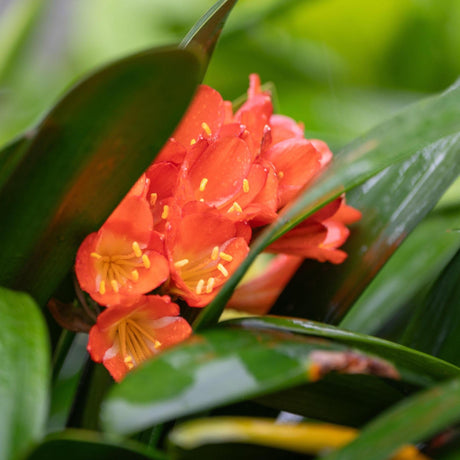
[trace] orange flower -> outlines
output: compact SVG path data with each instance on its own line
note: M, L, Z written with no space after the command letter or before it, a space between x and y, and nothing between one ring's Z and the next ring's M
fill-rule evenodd
M120 381L128 371L150 357L162 350L186 339L192 332L190 325L183 318L179 317L179 306L171 302L168 296L141 296L135 304L129 306L118 305L108 308L98 316L96 325L91 328L89 335L88 350L93 360L97 362L102 362L116 381Z
M249 250L248 243L251 233L250 228L245 222L236 223L224 217L215 210L200 202L191 202L184 207L181 213L171 217L166 235L166 247L170 263L171 276L169 292L181 296L190 306L201 307L207 305L214 297L223 284L245 258Z
M119 304L125 300L130 301L132 297L149 292L167 279L169 273L167 260L164 255L162 236L158 233L153 231L153 221L149 206L146 200L142 197L128 195L116 209L97 233L93 233L87 236L81 245L77 253L75 269L78 280L82 289L89 293L92 298L103 305Z

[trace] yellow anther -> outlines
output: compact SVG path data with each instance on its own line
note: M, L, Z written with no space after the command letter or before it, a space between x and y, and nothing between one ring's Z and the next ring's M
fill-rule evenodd
M158 194L156 193L151 193L150 196L150 204L152 207L155 206L156 203L158 198Z
M111 280L111 283L110 283L114 292L117 293L119 292L119 285L117 281L115 280Z
M234 202L230 208L229 208L227 212L229 213L234 211L242 213L242 209L240 205L236 202Z
M131 273L133 281L137 282L139 279L139 272L137 270L133 270Z
M150 268L151 264L150 260L147 254L143 254L142 257L142 261L145 268L148 269Z
M134 252L136 257L140 257L142 256L142 252L138 243L136 241L132 243L132 248Z
M97 253L93 252L89 255L92 257L96 259L100 259L103 257Z
M133 361L131 356L127 355L129 356L125 356L124 361L126 363L132 363L132 361Z
M200 295L201 294L205 283L204 279L200 279L197 284L195 290L196 294Z
M246 193L250 192L249 191L249 183L248 179L244 179L243 182L243 191Z
M103 295L107 292L106 291L105 281L101 281L99 287L99 292L102 296Z
M226 253L222 252L220 252L219 256L224 260L230 262L233 260L233 257L230 255Z
M181 268L185 266L189 263L189 259L183 259L174 263L174 267L179 268Z
M203 178L200 183L199 189L202 193L204 191L208 182L208 179L207 178Z
M156 340L154 342L154 348L156 349L160 347L161 347L162 343L160 341Z
M220 263L217 265L217 269L221 272L224 277L228 277L229 274L226 268Z
M206 122L203 122L201 125L201 126L208 136L211 136L212 132L209 126Z
M208 294L212 292L215 282L215 278L211 277L210 277L207 282L206 289L206 293L208 293Z
M161 217L163 219L167 219L167 218L169 214L169 207L168 205L164 205L163 210Z
M214 260L216 260L219 254L219 247L217 246L215 246L212 251L211 255L211 259Z
M191 138L190 145L194 145L196 143L196 139L193 138L192 140Z
M278 174L279 179L283 179L284 177L284 173L283 171L279 171Z
M203 202L205 201L204 198L199 198L201 199L198 201Z

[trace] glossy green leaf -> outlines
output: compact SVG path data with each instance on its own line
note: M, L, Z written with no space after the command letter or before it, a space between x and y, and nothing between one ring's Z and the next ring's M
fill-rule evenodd
M119 460L144 460L148 459L159 460L166 460L166 455L161 452L154 450L143 445L132 441L123 441L115 439L108 439L95 432L79 430L66 430L66 431L48 436L42 444L35 448L27 458L29 460L61 460L64 458L67 460L79 460L83 459L88 460L114 459Z
M12 460L22 458L26 450L42 436L47 410L48 389L50 365L49 360L49 345L47 339L46 327L38 307L28 295L0 288L0 350L2 358L0 377L0 458Z
M222 324L236 325L250 329L267 329L286 333L287 332L328 339L367 353L371 353L381 357L392 363L399 369L405 369L409 371L408 375L402 374L408 381L420 385L431 385L437 381L459 375L460 368L432 356L392 342L375 337L348 331L329 325L296 318L287 318L271 316L237 319Z
M209 58L213 51L223 27L224 23L232 8L236 4L237 0L218 0L209 10L192 28L181 43L181 47L195 46L201 49L204 55Z
M400 346L382 341L311 324L296 324L296 320L291 320L289 327L283 327L282 323L273 328L263 320L253 319L252 324L245 320L232 323L225 323L220 327L195 336L174 349L165 352L128 375L122 383L112 388L101 410L102 423L106 430L121 433L127 433L198 411L267 394L317 380L332 370L398 378L411 385L428 385L437 380L459 375L460 369L447 363ZM348 339L348 344L341 343L340 337ZM155 381L155 385L145 385L145 381ZM307 335L307 330L312 330L312 334ZM378 358L384 357L389 363Z
M7 224L0 227L0 283L25 290L41 302L47 299L71 267L77 249L84 236L100 226L140 174L151 162L181 117L202 75L202 64L195 54L187 50L157 49L144 52L117 62L97 72L72 89L42 121L21 160L0 191L0 214L7 218Z
M460 421L460 380L457 378L410 397L387 411L364 428L359 437L339 451L324 457L324 460L354 460L358 459L375 460L385 460L401 446L408 443L415 443L426 439L453 424Z
M440 95L427 99L407 109L350 144L338 156L335 162L316 183L299 197L276 222L261 234L254 244L247 258L226 284L215 299L201 314L195 324L196 331L216 322L234 289L258 254L270 243L334 198L370 179L355 194L355 198L349 201L363 211L364 215L355 232L356 241L347 247L352 254L345 265L338 267L317 269L317 262L313 266L319 275L306 280L304 272L300 272L300 287L287 291L284 302L294 306L295 311L288 313L300 316L298 310L307 315L307 309L303 299L306 291L315 308L308 311L309 317L333 320L342 315L377 270L415 224L436 202L451 181L455 179L460 168L460 84ZM391 189L399 199L385 208L376 204L376 197L384 201L393 195ZM411 174L406 177L401 172L411 169ZM420 205L420 196L425 197L430 196ZM371 243L376 247L373 251L368 251ZM314 286L306 286L314 279ZM320 277L326 285L318 283ZM364 250L370 255L363 257Z
M410 323L402 340L404 344L439 357L455 364L460 365L459 347L458 340L460 329L460 254L460 250L452 259L432 288L425 300L416 311L413 319Z
M457 224L460 206L436 211L423 221L403 243L373 280L341 322L339 327L368 334L375 333L402 307L421 289L430 284L439 274L460 247L460 232L450 231Z

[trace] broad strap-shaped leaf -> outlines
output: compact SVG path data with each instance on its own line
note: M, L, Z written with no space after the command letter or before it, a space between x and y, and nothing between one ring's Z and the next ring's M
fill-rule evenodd
M334 273L329 273L330 267L318 269L318 263L314 263L314 268L327 287L322 284L307 270L309 278L301 271L300 281L287 291L286 297L281 297L279 305L290 304L297 308L289 313L298 316L300 311L316 319L337 320L370 280L372 272L376 272L408 232L433 205L451 181L457 176L460 165L460 84L444 93L415 104L350 144L340 154L328 171L299 197L274 224L264 231L254 243L247 258L226 284L215 299L201 314L195 324L196 331L216 322L234 289L258 254L269 244L321 207L343 193L371 179L357 191L354 199L349 202L362 210L365 216L355 231L356 242L346 247L351 254L346 266L332 267ZM402 189L394 191L398 200L393 204L389 197L388 184L395 188L395 181ZM411 169L412 173L396 182L395 171L402 178L400 168ZM307 314L303 299L307 293L312 304ZM390 199L390 205L386 208L375 199ZM414 191L412 186L411 175L419 181ZM428 195L429 190L430 197L421 206L419 199ZM369 255L365 259L362 254L364 244ZM376 249L370 253L368 245L376 244Z
M460 247L460 232L450 231L457 225L460 206L433 212L423 221L416 228L398 249L366 289L340 323L340 327L368 334L374 334L414 296L419 291L431 283L440 273ZM432 354L429 350L422 349ZM431 331L435 330L430 326Z
M385 460L403 445L409 443L416 443L424 440L455 423L460 422L460 380L457 378L410 397L390 409L365 427L358 438L339 451L324 457L324 460L354 460L358 459L375 460Z
M187 50L169 49L157 49L141 53L119 61L97 72L73 88L42 121L21 160L0 191L0 212L4 220L0 230L0 283L12 287L21 288L32 294L41 303L47 299L71 267L79 244L86 235L101 225L143 171L152 161L180 119L202 75L202 65L197 55Z
M434 382L459 375L460 368L442 360L402 345L375 337L344 330L340 328L312 321L295 318L287 318L272 316L265 316L232 320L222 324L236 325L250 329L268 329L283 332L287 332L329 339L364 352L374 354L389 361L399 369L410 370L406 380L419 385L432 385Z
M300 333L295 333L294 328L283 330L239 322L233 323L224 323L218 328L194 336L179 346L163 353L128 375L122 383L112 388L102 407L102 423L106 430L121 433L128 433L181 416L230 403L265 395L305 383L316 381L332 371L347 373L371 374L376 376L402 380L410 385L426 385L438 380L459 375L459 369L435 358L423 360L424 355L395 345L395 349L381 341L372 346L366 343L359 347L360 339L352 334L347 346L335 339L333 330L329 339L326 332L321 339L306 336L304 328L299 327ZM155 381L155 385L145 385L145 381ZM388 355L390 362L380 359ZM372 355L365 351L366 347L372 350Z
M100 433L88 431L71 429L63 432L50 435L38 446L35 448L27 458L29 460L61 460L64 458L67 460L96 460L105 459L128 460L145 460L149 459L158 460L167 460L166 455L161 452L132 441L124 441L113 439L107 439L100 435Z
M186 47L191 46L200 48L205 56L210 57L216 44L226 19L237 0L218 0L207 12L192 28L181 43L180 47Z
M37 306L27 294L14 292L0 287L0 350L2 358L0 377L0 458L15 460L22 458L26 451L42 437L47 410L49 375L49 348L45 323Z
M460 319L460 282L460 250L454 257L437 280L424 302L420 304L402 339L404 344L439 357L455 364L460 365L459 347Z
M279 423L275 420L247 417L213 417L211 418L190 420L177 426L168 434L169 449L176 459L197 458L209 458L230 459L241 456L244 458L250 455L254 458L299 458L295 453L305 455L309 458L342 447L358 436L358 430L345 426L306 422L294 423ZM390 460L420 460L425 459L414 446L405 446Z

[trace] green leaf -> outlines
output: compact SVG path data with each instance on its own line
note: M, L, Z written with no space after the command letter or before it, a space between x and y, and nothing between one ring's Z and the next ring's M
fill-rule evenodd
M322 273L326 269L318 270L327 286L319 285L311 290L307 288L305 278L301 275L300 289L289 296L289 301L306 314L303 298L306 291L313 301L315 318L337 319L362 290L373 272L379 268L401 241L403 237L435 203L437 194L441 195L447 186L456 176L460 167L460 135L459 131L460 109L460 84L438 96L432 97L412 106L350 144L338 156L335 162L315 184L304 192L281 216L274 224L264 231L254 243L248 256L210 305L200 315L194 325L197 330L216 322L234 289L258 254L269 244L324 205L343 193L376 176L360 188L355 199L350 201L366 214L355 233L358 242L349 251L352 255L344 266L336 267L331 275ZM385 212L369 197L382 199L382 184L385 184L384 197L391 193L387 188L396 183L402 188L397 194L399 206L388 205ZM419 181L414 191L409 180L405 178L395 181L395 170L402 178L401 168L412 168L413 174ZM376 245L376 257L363 258L362 251L365 244L367 253L374 255L368 248L371 242ZM428 189L430 194L420 210L419 194L427 197ZM433 173L433 162L441 172ZM427 166L427 171L419 165L418 161ZM333 306L329 305L330 295L334 300ZM388 215L394 217L388 226ZM404 219L397 218L405 210ZM383 170L391 165L395 165L387 171Z
M420 290L431 283L439 274L460 247L460 232L449 231L458 223L459 207L454 208L436 211L422 221L390 259L355 303L339 325L343 328L368 334L374 334L402 307Z
M210 57L214 49L227 17L238 0L218 0L208 11L192 28L181 43L180 47L185 47L192 46L200 48L205 56Z
M417 349L431 354L458 365L460 364L460 359L458 351L458 340L460 329L460 314L459 310L460 288L459 280L460 276L460 250L441 274L423 303L418 308L403 337L403 343Z
M167 49L154 49L121 60L100 70L73 88L42 121L21 160L0 191L0 214L7 219L0 229L0 283L25 290L42 303L48 298L71 267L78 246L85 236L99 227L142 172L152 161L178 122L201 78L203 67L197 55L187 50Z
M79 460L83 459L88 460L112 459L121 460L143 460L147 459L160 460L166 460L166 455L161 452L148 448L141 444L131 441L123 441L115 439L108 439L95 432L73 429L48 436L43 443L38 446L34 450L27 458L29 460L62 460L63 457L67 460Z
M348 331L329 325L301 319L271 316L238 319L229 321L222 324L235 325L250 329L265 329L299 334L329 339L346 346L355 348L362 352L374 354L389 361L401 371L403 378L410 382L420 385L431 385L440 380L450 378L459 375L460 368L427 354L406 347L402 345L375 337ZM403 373L407 370L408 374Z
M2 358L2 364L0 374L0 457L11 460L22 458L27 449L42 436L47 411L48 389L50 368L49 357L49 348L45 323L37 306L28 295L0 288L0 350Z
M413 385L428 385L438 380L459 375L460 369L447 363L400 346L383 341L312 324L298 324L296 319L274 324L261 319L251 323L247 320L225 323L220 327L195 336L174 349L165 352L128 375L122 383L112 388L102 407L101 413L102 425L109 432L128 433L181 416L230 403L268 394L309 382L315 381L334 370L393 378L401 377L403 382ZM307 330L322 338L307 336ZM145 385L145 381L155 381L155 385ZM381 360L384 355L390 362Z
M324 460L354 460L358 459L375 460L385 460L394 452L403 445L409 443L414 443L425 440L443 429L460 420L460 380L457 378L410 397L389 410L367 425L357 439L339 451L324 457Z

